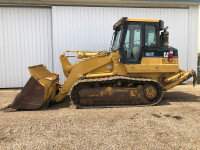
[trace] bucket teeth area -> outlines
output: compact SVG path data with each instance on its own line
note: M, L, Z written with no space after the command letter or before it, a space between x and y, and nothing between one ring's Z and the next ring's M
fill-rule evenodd
M48 70L47 70L45 66L41 65L36 65L38 66L33 66L29 67L29 70L32 76L31 77L22 90L16 97L10 107L15 109L34 110L42 108L40 107L48 106L50 101L53 100L55 96L60 84L58 80L59 76L58 74L52 73Z
M44 86L41 85L37 80L32 77L31 77L25 86L22 90L16 97L11 105L11 108L18 109L22 109L31 110L38 109L43 105L44 101L44 90L45 92Z

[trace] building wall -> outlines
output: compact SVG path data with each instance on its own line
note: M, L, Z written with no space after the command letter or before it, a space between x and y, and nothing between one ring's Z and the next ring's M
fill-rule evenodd
M66 49L71 50L78 49L82 49L94 51L109 50L110 45L113 32L112 28L114 23L118 21L121 17L140 18L145 18L160 19L165 22L165 26L169 26L169 45L175 47L179 50L179 58L180 68L188 71L187 63L188 38L188 34L189 26L188 28L189 14L189 9L163 8L133 8L95 7L77 7L55 6L52 8L53 36L54 66L55 70L54 71L59 73L61 78L61 82L64 82L65 79L62 71L59 59L59 55L65 51ZM73 63L78 60L71 58L71 60ZM194 66L193 69L197 69Z
M112 28L114 23L123 17L160 19L165 21L165 26L169 26L170 37L169 44L179 50L179 58L180 68L186 70L192 69L196 70L197 66L198 36L197 38L198 26L198 6L194 6L187 8L133 8L111 7L89 7L67 6L53 6L52 8L22 7L0 7L0 84L0 88L4 88L23 87L29 78L30 76L27 67L31 65L41 64L45 64L49 70L60 74L60 78L62 83L64 82L65 78L63 74L59 59L59 55L65 52L65 50L84 49L94 51L109 50L110 45L113 32ZM73 64L76 60L74 59L69 59Z
M188 69L188 70L191 69L195 70L196 72L197 70L198 52L198 45L199 47L198 43L199 39L198 41L199 35L199 7L197 6L190 6L189 9L189 27L188 25L189 29L188 40L188 45L187 52L188 52L186 57L188 57L188 63L187 61Z
M71 6L96 6L117 7L141 7L169 7L178 8L191 6L195 6L199 5L200 1L200 0L0 0L0 4L5 5L12 5L39 6L54 6L54 5L58 6L62 6L66 5Z
M198 53L200 53L200 26L199 27L199 29L198 36L199 34L198 39ZM199 5L199 9L198 12L199 10L198 20L198 24L200 25L200 7Z
M52 71L52 46L51 23L51 8L40 8L18 7L0 7L0 88L4 88L23 87L27 81L31 77L28 70L28 66L39 64L45 64Z

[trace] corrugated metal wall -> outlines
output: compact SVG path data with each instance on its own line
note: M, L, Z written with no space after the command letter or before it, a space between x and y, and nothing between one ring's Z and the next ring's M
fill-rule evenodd
M197 70L197 66L198 54L197 56L198 50L198 46L199 38L198 40L199 36L198 34L199 28L199 7L195 6L190 6L189 9L189 17L188 24L189 28L188 41L188 46L187 53L186 57L188 57L187 66L188 66L188 70L191 69L195 70L196 72Z
M61 76L61 82L65 81L64 80L64 75L63 75L59 59L59 55L65 51L66 49L70 50L79 49L85 49L94 51L107 50L109 49L113 31L112 28L113 24L117 21L122 17L139 18L145 18L160 19L165 21L165 26L169 26L170 37L169 44L179 49L179 56L180 68L187 70L187 65L188 33L188 9L162 8L125 8L103 7L64 7L56 6L52 8L53 35L54 64L55 72L58 72ZM76 60L71 59L72 63Z
M169 26L170 38L170 45L171 45L179 49L179 56L180 68L187 70L188 69L196 69L196 61L198 44L197 43L198 39L197 34L198 24L197 11L198 7L189 7L189 9L165 8L137 8L103 7L89 7L53 6L52 9L48 8L11 7L0 7L0 88L5 88L20 87L24 86L30 76L27 67L31 65L41 64L45 64L49 70L59 73L61 78L61 83L65 80L60 63L59 57L66 49L70 50L77 49L85 49L93 51L108 50L109 48L113 32L112 27L114 23L124 16L135 18L153 18L165 20L165 25ZM72 59L73 64L76 60Z
M12 7L0 7L0 88L23 87L29 78L30 76L29 72L27 67L31 65L42 64L46 64L49 69L52 70L52 37L51 30L52 32L51 25L51 8L46 8Z

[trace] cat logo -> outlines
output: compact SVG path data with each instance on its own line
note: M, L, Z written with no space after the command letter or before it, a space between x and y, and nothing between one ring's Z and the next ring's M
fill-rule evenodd
M169 53L170 52L164 52L164 57L168 57Z

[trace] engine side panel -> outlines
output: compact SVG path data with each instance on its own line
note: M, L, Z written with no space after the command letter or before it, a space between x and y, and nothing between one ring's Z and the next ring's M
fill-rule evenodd
M125 65L128 73L151 73L155 72L164 73L172 72L173 73L179 72L179 69L178 58L174 58L174 60L170 62L169 63L168 58L158 58L154 57L156 58L142 58L141 64L127 64Z

